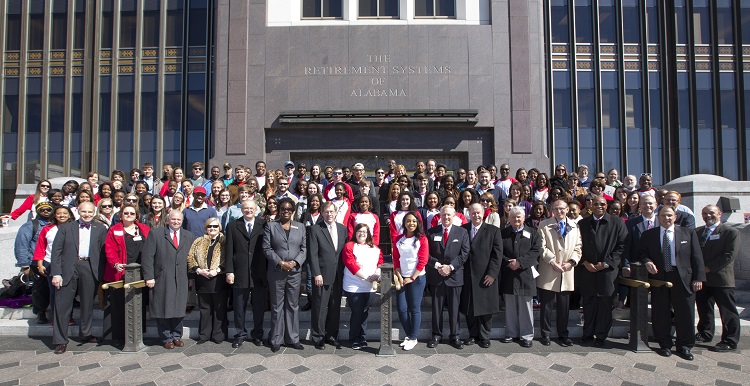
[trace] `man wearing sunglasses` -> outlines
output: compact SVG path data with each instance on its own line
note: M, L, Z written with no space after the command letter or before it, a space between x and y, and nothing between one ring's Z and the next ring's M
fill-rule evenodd
M339 182L343 182L343 171L341 167L334 167L331 178L329 183L324 189L324 198L327 200L331 200L336 197L334 188L335 184ZM350 202L353 200L354 195L352 189L350 185L345 183L345 188L347 197Z
M203 175L205 167L202 162L194 162L192 166L192 172L193 174L190 180L193 184L194 187L202 186L206 181Z
M37 214L36 218L23 224L19 229L16 235L14 246L14 250L16 261L16 266L21 268L24 275L29 275L31 272L30 268L32 261L38 237L43 227L47 225L53 210L53 205L45 200L36 204L35 209ZM32 294L34 311L37 315L39 324L44 324L48 323L46 312L47 307L42 305L49 302L48 297L45 303L40 296L42 291L46 291L49 295L49 290L46 279L34 280L35 283ZM41 284L45 288L39 288Z

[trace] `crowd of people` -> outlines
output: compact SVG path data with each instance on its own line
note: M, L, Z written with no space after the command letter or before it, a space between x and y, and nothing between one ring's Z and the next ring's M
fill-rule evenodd
M288 160L282 170L269 170L261 160L252 168L226 163L211 168L208 177L199 161L188 170L166 163L160 179L149 162L127 174L116 169L105 182L93 171L82 184L72 180L55 190L47 179L39 182L36 191L8 216L14 220L28 213L30 220L19 229L14 250L19 268L41 276L34 284L33 305L40 324L49 323L47 310L51 308L55 353L66 352L72 308L77 293L81 309L80 331L84 341L124 341L124 289L101 290L100 283L121 281L131 263L140 263L147 290L149 317L155 319L165 349L182 346L183 319L195 297L200 314L199 343L231 341L235 349L247 341L278 351L282 345L301 350L298 313L310 311L312 344L320 350L327 344L340 348L339 331L342 296L352 312L348 340L355 350L368 345L365 336L368 314L380 278L384 255L393 257L398 315L405 334L400 346L407 351L417 346L423 295L432 297L431 337L426 346L434 348L443 342L443 309L448 310L448 342L457 349L474 344L489 348L493 315L505 310L505 336L499 341L532 347L534 336L534 308L540 309L540 344L549 346L554 335L560 346L572 346L568 328L569 310L581 308L584 320L580 344L604 346L612 325L613 309L626 307L629 288L618 283L618 277L630 277L631 264L643 264L652 279L674 283L651 290L653 332L660 355L670 356L675 345L678 356L691 361L694 342L714 339L714 304L718 304L723 327L716 351L736 350L740 334L739 316L734 301L734 261L739 243L737 230L721 222L722 210L713 204L700 209L705 226L695 229L695 214L680 202L679 192L653 188L651 174L619 176L617 169L592 175L584 164L569 173L565 165L556 165L551 176L536 169L518 168L513 178L508 164L450 171L434 160L418 162L411 177L404 166L391 159L386 168L377 168L369 179L361 162L348 167L296 164ZM103 337L92 336L92 315L96 297L105 311ZM233 310L236 335L228 337L228 310ZM470 339L461 340L460 313L465 317ZM249 306L254 323L248 335L245 316ZM264 326L263 317L270 308L271 326ZM307 303L300 307L300 294L307 295ZM693 323L696 306L700 317L697 326ZM670 333L674 318L676 342Z

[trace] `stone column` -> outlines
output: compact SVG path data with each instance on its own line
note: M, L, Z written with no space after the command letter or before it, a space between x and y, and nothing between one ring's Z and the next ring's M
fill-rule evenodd
M126 319L125 328L125 342L122 352L137 352L145 348L143 341L143 322L142 287L131 286L125 289L125 315ZM124 283L130 283L142 280L141 271L141 264L133 263L125 266L125 272Z
M380 266L381 272L380 293L382 298L381 309L381 316L380 327L381 331L380 346L376 355L382 357L386 357L395 356L395 351L392 345L392 311L393 293L392 289L393 281L393 263L385 263Z

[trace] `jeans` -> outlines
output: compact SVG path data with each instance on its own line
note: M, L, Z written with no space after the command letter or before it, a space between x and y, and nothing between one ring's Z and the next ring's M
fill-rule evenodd
M421 304L426 284L426 275L420 275L416 280L398 290L396 296L399 319L405 332L405 337L412 340L416 340L418 335L421 323Z
M365 333L367 325L367 318L369 313L369 309L375 294L374 292L364 292L360 293L350 292L345 292L347 299L347 303L351 310L350 325L349 340L353 343L365 343Z

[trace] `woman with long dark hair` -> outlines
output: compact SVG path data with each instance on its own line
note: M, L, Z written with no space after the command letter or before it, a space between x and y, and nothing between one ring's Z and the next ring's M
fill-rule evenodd
M425 268L429 260L429 254L428 241L417 213L409 212L403 218L403 224L404 234L397 240L393 250L393 260L395 279L402 288L396 291L397 307L400 321L405 333L405 339L400 345L406 351L413 349L416 345L421 322L421 305L426 283Z
M271 196L267 198L266 207L263 216L264 220L270 222L276 220L278 214L278 210L279 200L275 196Z
M456 208L456 212L461 214L465 217L468 217L470 204L471 205L479 202L479 195L477 191L471 188L468 188L461 192L461 193L457 199ZM445 201L443 199L441 202Z
M354 208L357 210L350 213L346 223L348 231L348 236L351 238L357 225L362 224L367 224L371 230L373 228L373 241L375 245L379 245L380 239L380 223L378 215L372 212L373 206L370 196L362 195L355 203Z
M36 214L35 207L38 202L48 201L48 194L52 186L50 180L42 180L37 184L35 193L28 196L18 208L12 211L10 215L1 216L0 218L3 218L15 220L28 211L31 211L31 219L36 218Z
M417 210L416 204L411 194L412 193L402 191L398 197L398 204L396 210L390 214L390 226L389 224L391 242L395 243L397 237L403 234L403 217L409 212L416 212Z
M342 255L342 259L345 267L343 282L343 287L347 300L347 304L351 310L349 339L352 344L352 348L356 350L366 346L365 333L369 309L376 291L374 283L380 280L380 265L384 262L381 250L373 243L372 234L367 224L360 224L355 227L353 239L345 245Z
M33 260L36 264L38 274L46 278L49 289L49 301L41 303L48 303L54 315L54 302L55 288L51 283L52 276L49 273L51 262L51 252L53 243L58 230L58 226L74 220L74 216L70 208L57 206L54 210L47 225L44 226L37 237L37 242L34 253ZM46 312L38 313L37 320L37 324L45 324L49 322ZM39 304L39 308L46 310L45 304ZM69 320L74 323L72 318Z
M159 195L154 195L151 200L148 213L142 221L151 228L162 227L166 227L168 220L168 212L166 206L166 202L163 197Z

